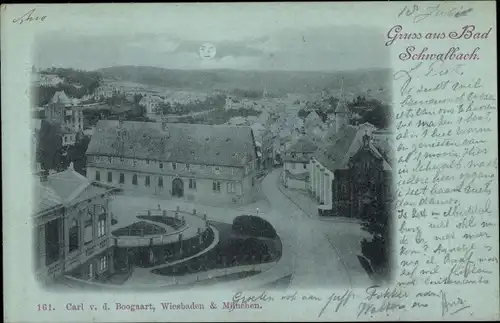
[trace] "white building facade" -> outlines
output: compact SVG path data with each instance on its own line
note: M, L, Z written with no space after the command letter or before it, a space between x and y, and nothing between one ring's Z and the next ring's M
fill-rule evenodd
M235 204L252 202L256 194L257 154L250 127L211 126L192 124L179 124L99 121L87 151L87 177L92 180L109 183L135 194L177 199L208 204Z

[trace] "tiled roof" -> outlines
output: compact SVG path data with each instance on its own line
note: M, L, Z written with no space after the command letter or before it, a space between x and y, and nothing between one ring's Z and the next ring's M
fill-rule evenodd
M295 152L310 153L314 152L318 149L318 145L307 138L301 137L294 142L287 151L290 152Z
M35 201L34 206L35 206L35 210L34 214L43 212L50 209L58 206L62 206L62 200L54 190L49 186L45 185L41 183L37 177L35 180L36 182L34 196Z
M342 113L346 114L349 113L349 108L348 110L347 105L344 99L342 97L339 101L335 110L335 114L339 114Z
M100 120L97 125L87 150L87 155L96 155L155 160L193 164L232 166L244 166L247 162L257 159L252 131L250 127L244 127L221 125L212 125L167 123L164 131L161 123L124 121L120 125L119 121L109 120Z
M346 155L353 142L356 137L357 129L351 126L345 126L340 129L336 135L329 138L330 142L327 142L325 146L319 149L314 156L319 162L332 171L341 168Z
M68 97L65 93L64 91L56 91L54 95L51 100L52 103L60 103L64 105L72 105L73 102Z
M321 148L317 152L314 156L319 162L327 168L332 171L339 169L346 169L348 166L349 159L363 147L363 135L365 134L363 130L359 130L355 127L348 125L340 129L332 143ZM376 156L383 159L384 170L390 170L391 167L387 160L380 152L371 141L369 147Z
M67 204L71 204L80 202L104 193L113 188L111 186L90 181L80 174L70 168L67 170L47 176L47 180L41 183L39 178L36 178L35 195L35 202L36 208L34 213L40 213L55 207Z
M90 185L90 181L82 175L71 169L67 169L67 170L47 176L47 185L51 187L61 198L64 201L69 201L77 196Z

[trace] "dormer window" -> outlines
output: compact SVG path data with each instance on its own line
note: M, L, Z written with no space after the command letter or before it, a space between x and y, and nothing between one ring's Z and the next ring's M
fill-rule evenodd
M177 169L177 164L176 163L172 163L172 169L175 170Z
M295 153L291 153L291 157L294 158L296 158L296 154Z

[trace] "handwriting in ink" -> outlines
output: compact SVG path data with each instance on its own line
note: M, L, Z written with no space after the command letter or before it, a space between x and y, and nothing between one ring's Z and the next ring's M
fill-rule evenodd
M336 303L335 313L336 312L338 312L340 308L346 306L348 302L350 299L354 299L355 296L351 290L347 290L342 294L332 293L328 299L326 303L319 313L318 318L322 316L325 311L330 305L332 302Z
M400 70L396 72L393 76L394 80L401 80L402 84L400 90L401 95L404 96L410 94L411 94L412 90L411 83L413 78L412 77L412 72L413 72L418 69L422 66L423 62L419 62L413 67L408 70Z
M430 17L442 17L459 18L465 16L474 10L471 8L465 8L462 6L458 7L444 8L441 4L437 4L423 8L419 7L418 5L406 6L402 9L398 15L398 17L413 17L413 22L417 23L421 21Z
M442 316L445 316L446 314L453 315L459 312L468 308L470 308L470 305L467 305L466 301L459 297L453 301L449 301L446 293L442 291L441 292L441 310Z
M37 21L42 22L48 17L44 15L41 16L37 16L33 13L35 13L35 8L33 8L21 16L17 18L13 19L13 21L12 22L20 25L26 22L27 23Z

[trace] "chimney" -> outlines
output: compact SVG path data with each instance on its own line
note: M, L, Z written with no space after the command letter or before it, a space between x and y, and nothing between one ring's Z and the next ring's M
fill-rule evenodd
M365 129L365 135L363 137L363 141L364 147L368 147L370 142L370 138L371 140L370 136L369 136L367 131Z

